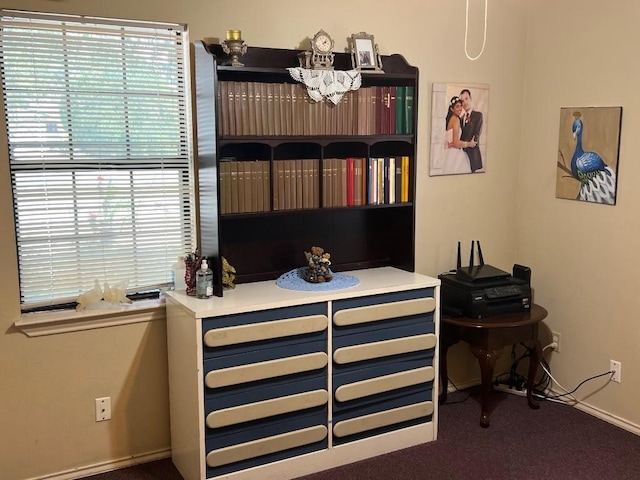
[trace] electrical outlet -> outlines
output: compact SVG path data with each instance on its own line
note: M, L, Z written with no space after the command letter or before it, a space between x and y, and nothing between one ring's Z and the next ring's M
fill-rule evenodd
M616 361L614 360L610 360L610 369L613 373L611 377L611 380L618 383L621 383L621 362Z
M554 349L552 350L558 353L560 352L560 333L554 332L552 332L552 343L553 341L556 345Z
M95 404L96 422L104 421L111 419L111 401L110 397L104 397L100 398L95 398Z

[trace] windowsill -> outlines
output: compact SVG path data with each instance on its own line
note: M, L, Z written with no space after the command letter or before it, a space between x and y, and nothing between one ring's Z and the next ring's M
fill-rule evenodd
M101 328L166 319L164 298L158 299L137 301L131 304L121 306L119 309L107 310L85 310L81 311L71 310L64 310L52 312L40 312L23 314L19 321L15 322L14 326L30 337L49 335Z

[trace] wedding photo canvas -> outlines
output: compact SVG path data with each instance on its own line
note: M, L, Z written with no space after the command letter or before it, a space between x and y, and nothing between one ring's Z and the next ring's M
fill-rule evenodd
M432 94L431 135L430 176L467 174L486 172L487 158L487 143L489 95L489 86L484 84L446 83L434 83Z

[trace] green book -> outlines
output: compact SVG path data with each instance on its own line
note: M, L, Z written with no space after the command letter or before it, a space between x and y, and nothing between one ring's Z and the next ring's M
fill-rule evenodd
M406 86L396 86L396 101L395 108L396 106L395 125L395 134L404 134L406 129L405 124L405 116L406 94Z
M408 86L405 93L405 134L413 134L413 126L414 104L414 87Z

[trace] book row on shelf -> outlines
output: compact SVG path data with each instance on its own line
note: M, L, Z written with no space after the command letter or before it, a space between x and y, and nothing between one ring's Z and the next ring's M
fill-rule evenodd
M261 212L275 210L313 209L323 207L344 207L404 203L409 202L409 156L401 157L368 158L328 158L322 160L322 173L319 159L306 159L274 160L270 171L270 161L239 161L232 159L221 159L220 164L220 202L222 214ZM322 174L322 195L320 193L320 179Z
M380 86L364 87L346 93L337 105L326 102L316 102L309 97L304 85L297 83L272 83L237 81L219 81L217 95L218 132L222 136L278 136L303 135L411 135L413 131L414 86Z

